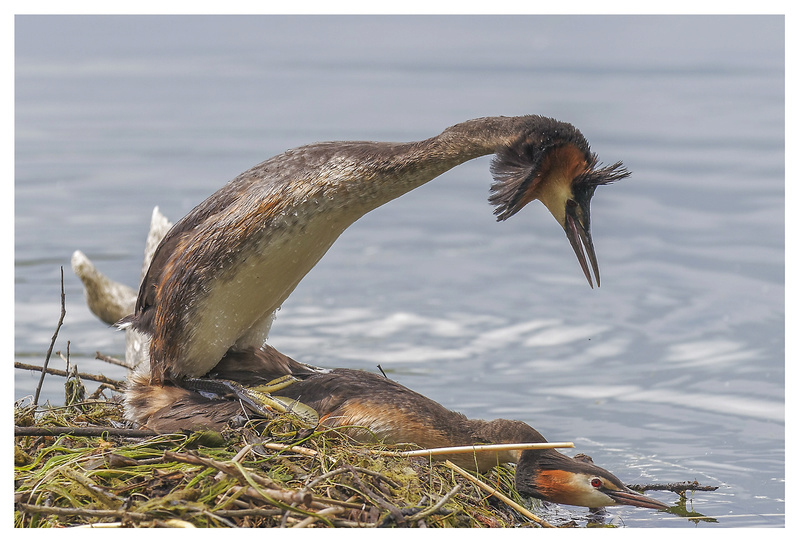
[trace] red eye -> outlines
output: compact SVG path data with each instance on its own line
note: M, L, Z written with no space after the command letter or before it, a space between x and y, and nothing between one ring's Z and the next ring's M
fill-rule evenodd
M597 478L593 478L591 481L591 485L595 488L599 488L602 486L602 482L601 479Z

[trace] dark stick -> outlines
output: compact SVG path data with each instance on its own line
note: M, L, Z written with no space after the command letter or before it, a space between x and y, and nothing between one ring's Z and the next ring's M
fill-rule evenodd
M65 296L63 274L63 266L60 268L61 272L61 311L59 320L54 334L47 352L45 360L37 387L34 394L33 403L34 408L38 405L38 401L46 372L55 342L57 338L59 330L62 325L66 313L65 306Z
M662 483L638 484L628 485L631 489L639 492L643 492L649 490L665 490L674 492L681 494L688 490L691 491L714 491L719 488L715 486L707 486L701 485L696 481L692 482L674 483Z
M146 514L121 510L103 510L79 508L70 508L52 507L23 503L16 503L15 507L32 514L53 515L61 517L70 517L75 516L104 518L108 517L117 518L123 518L127 517L133 520L153 520L159 518L154 514Z
M157 436L161 434L148 430L139 430L108 427L24 427L14 426L14 436L50 436L69 435L87 437L95 437L105 435L119 437L140 438Z
M99 382L108 385L116 390L120 391L124 389L125 382L108 378L102 375L98 375L78 372L77 375L82 379L84 379ZM17 362L13 363L15 368L24 370L41 371L45 372L49 374L64 377L68 377L68 373L62 370L45 368L44 367Z
M134 368L126 362L110 356L103 354L96 350L96 354L95 358L102 361L112 364L124 367L130 370Z
M381 507L389 512L390 516L393 517L398 526L402 527L407 526L406 520L400 509L371 490L365 485L352 466L348 466L351 477L356 486L361 490L363 494L376 503Z
M89 400L98 400L105 389L111 388L111 390L115 390L114 389L104 384L100 384L100 386L86 399Z

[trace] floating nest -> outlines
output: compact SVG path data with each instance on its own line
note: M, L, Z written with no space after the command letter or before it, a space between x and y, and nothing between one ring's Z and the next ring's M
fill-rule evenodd
M389 456L404 447L364 446L335 431L311 431L289 415L224 431L130 437L118 398L37 409L15 405L15 527L121 526L128 527L194 526L199 527L512 527L549 525L532 515L518 512L539 502L520 497L514 489L514 471L501 465L479 480L444 462ZM509 506L502 498L515 502Z
M37 406L41 380L32 402L18 401L15 405L15 528L98 526L147 527L554 527L529 510L541 506L539 501L521 497L514 489L514 470L501 464L485 475L472 475L451 463L396 456L410 447L365 446L334 430L313 431L288 414L223 431L160 435L131 429L125 418L119 393L106 398L108 390L122 392L124 383L97 376L46 368L66 312L62 270L61 315L42 369L15 362L15 368L65 376L66 406ZM663 485L663 489L678 492L684 502L686 490L716 490L694 482ZM80 377L102 383L88 398ZM576 526L575 518L560 518L558 526ZM84 255L78 255L76 274L86 266ZM119 361L98 354L98 358L125 366ZM68 347L66 361L70 368Z

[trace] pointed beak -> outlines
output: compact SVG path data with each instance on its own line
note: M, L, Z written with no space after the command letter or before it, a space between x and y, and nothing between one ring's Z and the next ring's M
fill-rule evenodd
M603 489L602 491L615 501L616 505L627 505L645 508L658 509L668 509L669 506L659 501L633 491L624 486L622 490Z
M600 286L599 270L588 224L588 213L585 220L587 227L585 228L575 211L579 206L572 200L568 200L566 209L564 229L568 239L576 255L590 287L594 287L591 274L589 270L589 263L593 271L597 286Z

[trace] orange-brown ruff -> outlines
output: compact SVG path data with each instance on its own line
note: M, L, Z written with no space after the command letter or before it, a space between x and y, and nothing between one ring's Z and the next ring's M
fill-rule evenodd
M378 374L346 369L321 370L298 363L266 345L260 350L231 353L217 365L214 377L231 380L250 386L264 384L283 375L292 375L301 380L279 391L281 395L302 402L318 412L321 427L336 428L362 442L380 440L389 443L415 443L424 448L493 443L546 442L541 434L523 422L499 419L491 421L473 420L453 411ZM520 493L555 502L590 507L629 505L659 509L668 507L663 503L631 491L615 476L599 466L568 457L552 449L458 454L446 457L462 467L484 472L501 462L517 463L515 483ZM127 395L128 417L148 428L161 432L173 432L188 429L222 429L225 425L248 415L236 399L219 397L215 399L180 387L151 385L145 376L134 379Z
M247 170L200 204L172 228L158 247L139 293L134 314L120 321L150 335L151 382L155 384L203 375L211 371L230 349L259 348L265 342L275 311L347 227L371 210L427 182L455 166L478 156L497 153L491 169L495 179L490 200L500 221L506 219L534 200L541 200L564 229L591 286L590 266L599 285L599 274L590 232L589 203L596 187L629 175L619 163L601 169L584 136L570 124L539 116L479 118L450 127L437 136L422 141L406 143L352 142L318 143L288 151Z

